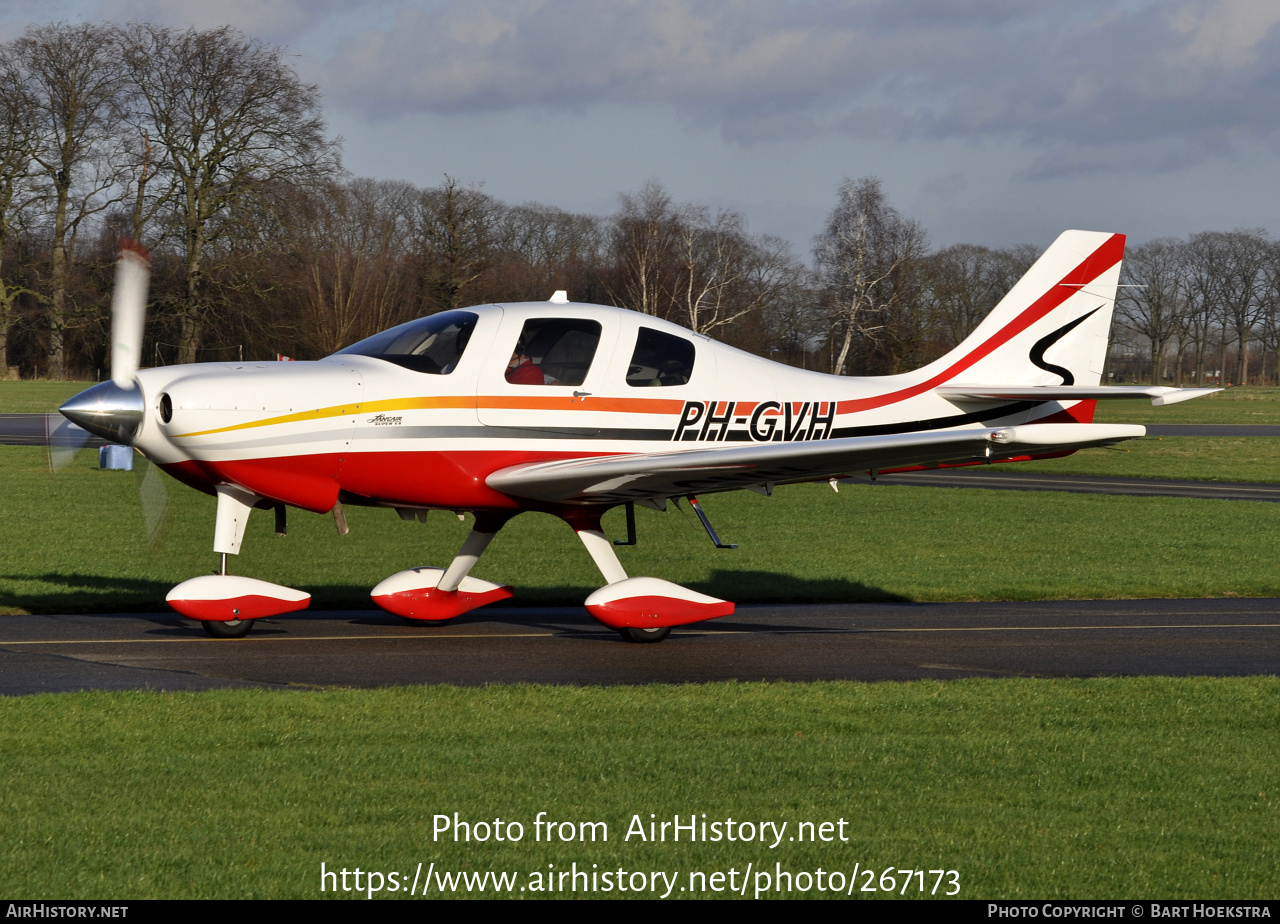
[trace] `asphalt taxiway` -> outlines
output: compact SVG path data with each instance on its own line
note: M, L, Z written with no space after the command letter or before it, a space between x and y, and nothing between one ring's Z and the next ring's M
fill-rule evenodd
M985 676L1275 675L1280 672L1280 599L1219 599L992 603L741 606L734 616L677 630L660 645L626 644L578 608L477 610L442 628L419 628L381 612L312 613L261 620L244 640L210 640L195 623L174 614L30 616L0 616L0 695L97 689L197 690L224 687L295 689L421 684L551 683L597 685L722 681L901 680Z

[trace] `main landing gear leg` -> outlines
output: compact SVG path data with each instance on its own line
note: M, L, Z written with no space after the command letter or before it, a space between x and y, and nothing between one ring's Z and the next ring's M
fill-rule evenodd
M425 567L406 570L387 578L373 589L371 597L378 606L421 626L441 625L455 617L476 608L512 596L512 588L469 577L469 573L496 534L515 513L477 513L474 528L447 569Z
M604 534L597 521L593 529L589 522L586 528L575 528L575 532L586 548L607 583L611 585L628 580L627 574L618 559L612 543ZM622 626L616 627L623 640L635 643L656 643L665 639L670 632L670 626L648 627Z
M200 622L208 635L218 639L241 638L248 633L255 619L303 609L310 603L310 595L294 589L250 578L228 575L227 570L227 555L238 555L249 515L260 498L256 495L231 486L217 486L218 501L215 525L214 552L220 555L219 572L184 581L167 594L167 601L177 611Z
M476 526L468 536L457 554L442 576L437 587L442 592L456 592L498 531L483 531Z
M732 603L694 592L673 583L650 577L629 578L615 554L613 545L600 528L600 512L583 512L567 518L608 584L591 594L585 602L588 612L601 623L618 631L624 640L635 643L656 643L666 638L674 626L732 614L734 607Z

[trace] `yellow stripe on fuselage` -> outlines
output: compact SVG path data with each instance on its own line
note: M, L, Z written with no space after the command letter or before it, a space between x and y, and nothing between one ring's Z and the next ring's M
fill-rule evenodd
M193 437L309 420L315 420L382 411L417 409L463 408L476 408L475 396L445 396L441 397L422 397L380 400L333 406L246 422L229 426L179 434L173 438Z

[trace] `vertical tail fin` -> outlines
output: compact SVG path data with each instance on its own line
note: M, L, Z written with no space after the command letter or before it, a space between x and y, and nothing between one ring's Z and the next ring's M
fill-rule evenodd
M1103 371L1125 240L1124 235L1074 230L1063 232L984 320L958 347L921 371L938 384L975 383L990 385L1098 385Z

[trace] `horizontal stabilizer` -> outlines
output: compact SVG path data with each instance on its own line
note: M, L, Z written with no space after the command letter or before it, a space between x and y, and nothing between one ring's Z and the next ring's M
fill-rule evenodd
M1107 400L1149 398L1154 406L1174 404L1223 390L1219 388L1177 388L1165 386L1073 386L949 385L936 388L936 393L950 400L999 402L1011 400L1056 401Z

